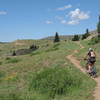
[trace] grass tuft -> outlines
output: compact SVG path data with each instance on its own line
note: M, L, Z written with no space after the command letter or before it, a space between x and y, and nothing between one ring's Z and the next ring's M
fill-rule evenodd
M79 76L78 78L77 75L76 76L77 78L75 79L75 75L73 78L73 76L69 69L58 67L54 67L56 68L48 68L40 72L35 73L32 80L30 85L30 89L32 89L40 92L41 93L45 93L49 94L52 98L56 96L54 95L63 95L67 93L69 89L69 88L74 87L79 87L82 81Z
M19 60L21 59L16 58L6 58L6 63L17 63L22 60Z

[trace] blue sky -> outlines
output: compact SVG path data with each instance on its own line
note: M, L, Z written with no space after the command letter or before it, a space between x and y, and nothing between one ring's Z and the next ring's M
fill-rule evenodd
M38 39L49 36L55 35L55 32L57 32L61 35L78 34L84 33L87 27L89 30L93 30L96 29L97 22L98 20L98 16L100 13L100 0L0 0L0 41L4 42L17 40L18 39Z

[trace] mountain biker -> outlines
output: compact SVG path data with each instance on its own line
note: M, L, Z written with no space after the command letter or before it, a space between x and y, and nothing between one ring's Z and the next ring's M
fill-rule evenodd
M94 65L96 61L96 55L93 49L91 48L89 48L89 50L86 56L87 62L86 68L89 73L93 72L96 73L95 66Z

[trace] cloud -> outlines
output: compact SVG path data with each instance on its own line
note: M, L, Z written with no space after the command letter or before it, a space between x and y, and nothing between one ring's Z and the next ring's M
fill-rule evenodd
M59 21L60 21L61 24L67 24L67 22L64 17L58 16L54 17Z
M75 25L76 24L80 24L78 23L82 20L90 19L88 18L90 17L88 12L84 12L82 11L78 8L73 11L70 11L68 15L69 15L70 19L70 21L68 21L68 24Z
M79 21L77 20L71 20L67 22L67 24L74 25L79 24Z
M82 20L90 18L89 17L88 13L86 13L82 11L81 12L79 8L78 8L76 9L75 10L70 12L69 15L70 15L72 19L77 19Z
M7 15L7 11L1 11L0 9L0 15Z
M72 5L70 4L68 5L63 6L65 7L60 7L55 10L59 11L63 11L67 9L72 8Z
M48 20L44 23L48 24L52 24L53 22L49 20Z
M67 24L67 21L65 20L61 20L62 25L63 24Z

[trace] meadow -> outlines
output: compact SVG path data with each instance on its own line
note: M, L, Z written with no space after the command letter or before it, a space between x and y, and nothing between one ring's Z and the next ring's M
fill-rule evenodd
M92 94L96 84L94 80L92 80L89 76L84 74L71 63L66 57L67 55L71 54L75 51L73 50L78 50L79 52L75 56L80 59L84 56L89 46L88 45L88 41L81 41L81 43L85 48L80 50L80 46L76 43L69 40L67 41L62 41L58 43L54 43L50 40L18 40L10 43L0 44L0 100L93 100L93 98ZM26 48L33 44L39 45L39 49L27 55L13 56L8 55L14 50ZM99 48L95 48L96 52L99 53ZM86 65L84 61L81 62L82 66ZM99 65L99 61L97 61L97 68ZM98 44L94 46L96 47L100 44ZM100 70L99 67L98 70Z

